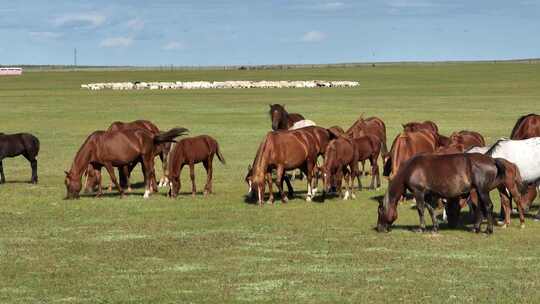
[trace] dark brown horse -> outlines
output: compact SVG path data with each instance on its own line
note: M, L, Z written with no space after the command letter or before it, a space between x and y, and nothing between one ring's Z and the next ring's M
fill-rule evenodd
M30 163L32 172L31 177L31 183L37 184L38 180L37 169L37 160L36 158L39 152L40 144L38 138L31 134L25 133L10 134L10 135L2 133L0 136L0 184L5 183L5 178L2 160L5 158L15 157L22 154Z
M436 134L428 130L422 130L414 132L403 132L396 137L393 143L389 154L385 158L383 175L388 176L391 180L395 174L396 174L403 163L415 155L422 153L433 153L437 147L437 138Z
M531 114L525 115L519 118L513 128L509 139L517 140L526 139L534 137L540 137L540 115L532 113Z
M189 165L190 171L190 176L192 184L192 195L195 196L196 191L194 165L202 162L207 174L207 180L204 192L205 196L212 193L213 158L215 154L223 165L226 161L220 151L218 142L213 138L207 135L202 135L194 137L182 139L175 144L170 154L169 166L168 170L169 174L170 187L169 194L172 197L177 197L181 187L180 177L182 169L185 165Z
M327 192L330 192L331 186L337 186L338 193L341 193L341 178L345 176L346 191L342 199L346 200L350 197L355 198L353 190L354 179L359 175L358 166L358 152L356 151L355 142L352 138L341 136L336 139L332 140L327 147L325 153L325 160L322 168L323 178L323 201Z
M277 130L287 130L294 125L295 122L306 119L300 114L296 113L288 113L285 109L285 105L275 104L269 104L270 109L269 112L272 124L272 130L276 131Z
M252 186L257 192L259 205L262 206L265 192L265 184L268 183L270 194L269 202L273 203L272 182L271 173L274 168L277 172L277 184L283 202L287 202L288 198L283 191L283 184L285 171L299 168L306 174L308 186L307 197L307 201L311 201L312 194L312 182L313 170L316 164L317 155L316 144L316 139L309 133L296 130L286 131L269 132L259 147L253 166Z
M156 135L144 129L132 129L108 132L102 131L97 131L88 136L76 155L73 163L69 172L65 172L66 176L65 183L67 191L67 198L78 198L82 187L81 179L83 174L87 169L89 164L96 170L100 170L104 166L122 196L124 195L123 188L119 185L114 172L114 167L123 167L136 162L142 162L145 180L145 190L144 197L147 198L151 191L150 181L155 173L154 166L154 158L159 145L165 142L171 142L176 137L186 134L187 129L183 128L173 128L170 131ZM101 189L99 189L98 196L101 195Z
M438 226L433 207L436 201L441 198L447 198L449 204L458 204L458 200L468 196L473 189L477 192L480 208L485 211L488 220L487 233L493 233L493 219L492 212L493 206L489 193L492 189L503 183L505 176L504 166L499 159L495 159L481 154L452 154L450 155L417 155L405 164L390 182L387 192L379 205L378 212L377 231L382 232L387 232L392 224L397 218L397 203L407 190L411 191L415 197L420 221L420 230L425 230L424 208L428 209L432 220L434 232L438 230ZM474 228L475 232L480 232L481 215L478 211Z
M427 130L436 134L440 133L439 132L439 129L437 125L432 121L427 120L429 121L419 122L410 122L402 125L405 132L414 132L422 130Z
M473 147L482 147L486 146L484 137L480 133L473 131L462 130L462 131L452 133L450 137L449 136L450 141L450 145L463 145L465 150L467 150Z

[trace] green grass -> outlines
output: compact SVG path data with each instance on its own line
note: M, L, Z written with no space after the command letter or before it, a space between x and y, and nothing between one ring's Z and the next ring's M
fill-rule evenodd
M3 133L29 131L40 138L39 172L40 184L35 186L25 183L30 177L29 164L22 158L3 160L8 184L0 185L0 302L5 303L71 303L286 302L453 302L535 302L540 295L540 224L528 219L524 230L519 229L517 218L507 230L497 228L493 236L471 233L462 229L441 231L438 235L413 233L407 229L418 224L417 214L407 202L399 207L398 227L388 234L374 233L377 204L372 198L385 192L362 191L354 201L328 200L324 203L306 203L301 196L284 205L279 204L262 208L244 203L245 185L243 181L245 171L270 124L267 112L269 103L284 103L290 111L299 112L323 126L338 125L348 127L360 114L380 116L387 124L390 144L404 122L429 119L437 122L443 134L462 129L479 130L490 143L508 134L519 115L540 110L540 64L500 63L492 64L393 65L372 68L247 71L184 71L32 72L16 78L0 77L0 119ZM97 129L105 129L113 120L132 120L142 118L155 121L163 130L177 125L189 128L192 134L210 134L218 140L228 163L224 166L215 161L214 195L206 199L183 194L176 200L167 199L164 190L147 200L142 200L142 189L124 199L113 196L64 201L63 170L69 168L75 153L87 135ZM78 89L81 83L135 80L238 80L242 79L330 79L359 80L362 86L352 89L273 89L171 91L89 91ZM183 192L191 188L186 170L182 174ZM197 168L197 185L202 191L205 174ZM304 182L295 181L296 189L305 190ZM134 180L141 181L138 168Z

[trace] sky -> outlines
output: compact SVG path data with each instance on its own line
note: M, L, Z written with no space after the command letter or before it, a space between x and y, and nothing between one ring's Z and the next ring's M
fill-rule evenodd
M78 65L133 65L148 66L167 65L198 66L221 65L295 64L357 62L475 60L496 60L540 57L540 0L489 1L479 0L331 0L327 1L305 0L235 0L223 1L211 0L175 1L163 0L141 1L114 0L72 1L0 0L0 64L73 64L73 51L77 48Z

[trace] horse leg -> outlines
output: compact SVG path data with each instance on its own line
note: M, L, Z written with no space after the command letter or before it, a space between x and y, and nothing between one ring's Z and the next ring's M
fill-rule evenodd
M511 210L510 203L511 197L508 196L508 193L506 193L506 188L503 186L498 187L501 205L501 209L504 210L504 219L502 222L498 222L501 226L501 228L507 228L510 224L511 218L510 220Z
M493 233L493 204L489 196L489 192L482 192L478 189L477 189L479 200L480 203L481 201L481 205L485 208L488 225L486 231L486 233L491 234Z
M435 211L433 205L434 205L434 201L432 198L426 203L428 204L424 204L426 208L427 208L431 218L433 227L433 232L438 232L439 225L437 220L436 218ZM436 199L435 201L437 201Z
M202 163L206 171L207 175L207 181L205 186L204 195L207 196L207 195L212 193L212 180L213 170L212 163L212 159L209 159Z
M154 169L154 156L152 155L146 156L148 155L143 155L142 158L142 164L144 175L145 188L145 192L143 196L143 198L147 199L152 191L152 176L156 177L155 176Z
M288 190L288 196L292 198L294 197L294 190L291 183L289 178L287 174L284 174L284 181L286 182Z
M266 179L265 179L268 185L269 191L269 197L267 203L272 204L274 203L274 198L272 186L273 183L272 178L272 174L271 172L267 172L266 175ZM261 203L264 198L264 193L262 193L261 201Z
M191 162L189 164L190 173L190 177L192 184L192 196L195 197L196 193L195 175L194 168L194 164L195 163Z
M114 169L110 163L107 163L106 162L105 167L108 172L110 176L111 182L114 183L118 190L121 198L125 196L123 189L116 178L115 174Z
M281 199L283 203L287 203L288 202L288 198L285 194L283 190L283 177L285 173L284 167L280 165L280 166L277 167L277 177L276 182L278 189L279 192L281 196Z
M30 162L31 170L31 180L30 182L34 184L37 184L38 180L37 171L37 161L35 157L36 156L31 155L26 152L22 155Z
M168 174L167 170L168 166L168 160L167 156L163 150L160 154L159 152L159 157L161 161L162 165L162 177L161 177L159 182L158 187L164 187L168 184L168 180L167 178Z
M6 183L5 182L5 177L3 167L3 163L1 159L0 161L0 184Z
M376 165L376 160L374 161L372 157L370 157L371 173L372 176L371 181L370 188L371 190L375 189L375 182L378 171L377 164Z
M419 191L415 191L414 194L416 202L416 207L418 212L420 224L419 229L420 232L423 232L425 229L424 208L425 209L424 193Z
M348 199L350 195L349 189L350 187L350 181L352 178L352 172L349 172L349 174L344 174L345 186L345 194L343 196L343 200L348 200Z
M103 194L101 180L102 182L101 168L98 169L100 170L96 169L94 170L94 174L95 174L98 185L98 190L96 196L96 197L100 197Z
M313 188L312 189L313 178L313 174L314 168L316 164L316 158L315 161L310 161L308 160L306 165L305 168L307 172L306 173L307 182L308 188L308 192L306 198L306 202L311 202L314 195Z

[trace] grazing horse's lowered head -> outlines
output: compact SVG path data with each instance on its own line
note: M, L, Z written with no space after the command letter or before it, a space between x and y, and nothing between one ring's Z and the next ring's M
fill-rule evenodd
M73 177L71 173L66 171L64 171L66 175L64 184L65 183L67 191L67 195L66 195L65 199L79 199L80 195L81 194L79 194L82 188L82 183L80 178Z

